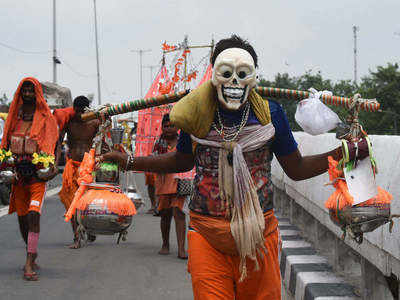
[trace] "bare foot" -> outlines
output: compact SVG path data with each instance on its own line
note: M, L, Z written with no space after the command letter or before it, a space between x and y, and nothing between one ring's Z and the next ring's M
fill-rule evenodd
M81 248L81 244L79 240L75 240L73 244L69 246L69 249L77 249Z
M32 264L32 268L35 272L36 271L40 270L40 266L35 262Z
M181 259L185 260L188 259L188 255L186 251L178 251L178 258Z
M27 281L36 281L38 280L38 276L36 272L34 270L32 265L30 264L26 264L23 269L24 272L23 279Z
M158 253L158 254L163 255L167 255L171 252L169 252L169 247L165 247L163 246L159 252Z
M24 272L23 279L27 281L37 281L39 280L38 277L37 273L33 272L32 273Z

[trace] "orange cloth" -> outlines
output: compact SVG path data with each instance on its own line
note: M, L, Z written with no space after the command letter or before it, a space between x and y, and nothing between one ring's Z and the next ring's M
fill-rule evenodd
M66 164L64 170L62 177L63 179L61 192L60 190L59 194L60 200L64 205L67 212L71 204L74 197L75 193L79 187L79 185L77 181L79 176L79 167L81 164L81 162L75 161L68 159Z
M93 182L93 178L92 173L94 169L95 163L95 150L91 149L90 151L85 153L80 168L79 173L78 184L80 185L77 191L75 192L73 200L68 210L65 215L65 221L69 221L75 213L77 208L84 209L85 204L81 201L83 195L87 189L87 187L84 183L88 184Z
M182 211L186 196L178 196L175 194L169 194L167 195L159 195L158 198L159 203L158 204L158 208L156 208L160 211L164 209L167 209L175 207L179 208Z
M95 201L96 205L103 207L101 208L109 212L123 216L132 216L136 214L136 208L133 202L128 196L121 192L110 191L106 189L101 189L89 188L84 194L81 199L82 207L77 208L81 210L87 209L88 206Z
M154 173L145 173L145 184L148 186L154 186L155 184Z
M175 173L170 173L164 174L158 173L154 173L155 191L156 195L174 194L178 193L177 192L178 179ZM176 151L176 147L177 146L173 147L168 146L167 152L169 153L172 152Z
M50 110L43 95L42 87L38 80L32 77L27 77L21 81L14 95L13 101L11 103L8 117L5 124L1 147L1 148L6 149L8 148L11 136L15 128L18 118L17 118L19 110L23 102L20 93L22 85L25 81L33 82L36 96L36 108L30 133L30 137L38 143L39 150L49 154L54 155L55 146L59 136L57 123Z
M56 119L59 129L59 131L62 131L65 127L68 122L74 117L75 113L74 108L72 107L68 107L66 108L58 109L54 110L53 114L55 119Z
M12 189L10 197L9 214L16 212L18 216L23 216L27 215L30 211L34 211L40 214L42 207L46 190L46 182L37 182L29 185L12 185Z
M354 199L349 192L346 181L341 178L344 178L344 170L338 170L337 167L339 163L330 156L328 157L329 167L328 171L330 179L333 183L333 185L336 189L331 195L325 203L325 207L331 210L335 210L335 211L343 209L346 206L353 206L354 203ZM381 205L390 204L393 197L390 193L378 186L378 194L371 198L363 202L358 204L358 206L366 206Z
M227 219L220 217L215 217L203 215L190 211L190 227L200 234L215 248L219 251L225 254L232 255L238 255L235 241L231 233L230 223ZM270 211L264 214L265 224L264 235L267 235L276 230L278 226L278 222L273 213L273 211Z
M164 174L157 174L156 172L155 177L155 191L156 195L176 194L177 193L177 189L178 179L176 178L176 174L172 173Z
M272 212L266 216L266 227L268 227L264 234L265 240L265 245L267 252L263 252L258 258L259 270L255 272L255 262L249 259L245 260L248 267L248 276L241 282L239 282L240 275L240 257L236 255L230 255L222 253L215 248L198 232L193 230L189 230L188 235L188 251L189 255L188 270L191 274L194 297L195 300L211 300L215 299L222 300L234 299L239 300L281 300L281 280L278 256L279 248L279 237L276 219Z

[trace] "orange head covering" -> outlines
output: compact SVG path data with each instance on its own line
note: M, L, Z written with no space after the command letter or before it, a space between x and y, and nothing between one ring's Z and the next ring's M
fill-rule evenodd
M58 130L57 123L52 114L44 98L42 87L38 80L32 77L27 77L21 81L14 95L13 101L10 106L8 117L6 121L1 145L0 148L8 148L10 139L17 123L18 113L23 102L20 94L23 83L27 81L31 82L34 86L36 98L36 107L30 134L30 138L34 139L37 143L40 151L53 155L56 143L58 139Z

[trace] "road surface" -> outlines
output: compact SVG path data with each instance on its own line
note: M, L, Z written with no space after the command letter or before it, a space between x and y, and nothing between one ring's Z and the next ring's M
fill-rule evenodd
M70 224L65 223L63 219L64 208L56 195L46 198L41 223L41 233L39 243L39 255L38 262L41 267L40 274L40 282L27 282L22 279L22 268L25 257L25 246L19 234L16 215L7 215L0 217L0 300L28 299L32 300L57 299L108 299L127 299L166 300L193 299L191 289L190 276L187 272L187 262L177 258L177 252L174 223L171 228L171 254L167 256L161 256L157 254L161 244L161 239L159 227L159 218L141 213L134 217L133 226L130 228L127 241L117 245L116 240L117 236L99 236L95 242L81 249L75 250L68 249L67 245L72 242L72 234Z

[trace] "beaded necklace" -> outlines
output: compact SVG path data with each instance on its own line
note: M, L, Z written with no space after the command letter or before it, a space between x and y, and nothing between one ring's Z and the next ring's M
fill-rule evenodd
M231 126L225 126L222 119L220 112L220 108L218 107L216 112L217 116L218 126L214 121L212 124L213 127L225 142L231 142L235 140L238 136L240 132L245 126L247 123L249 115L250 109L250 104L251 103L247 102L244 109L242 113L242 118L240 124Z

